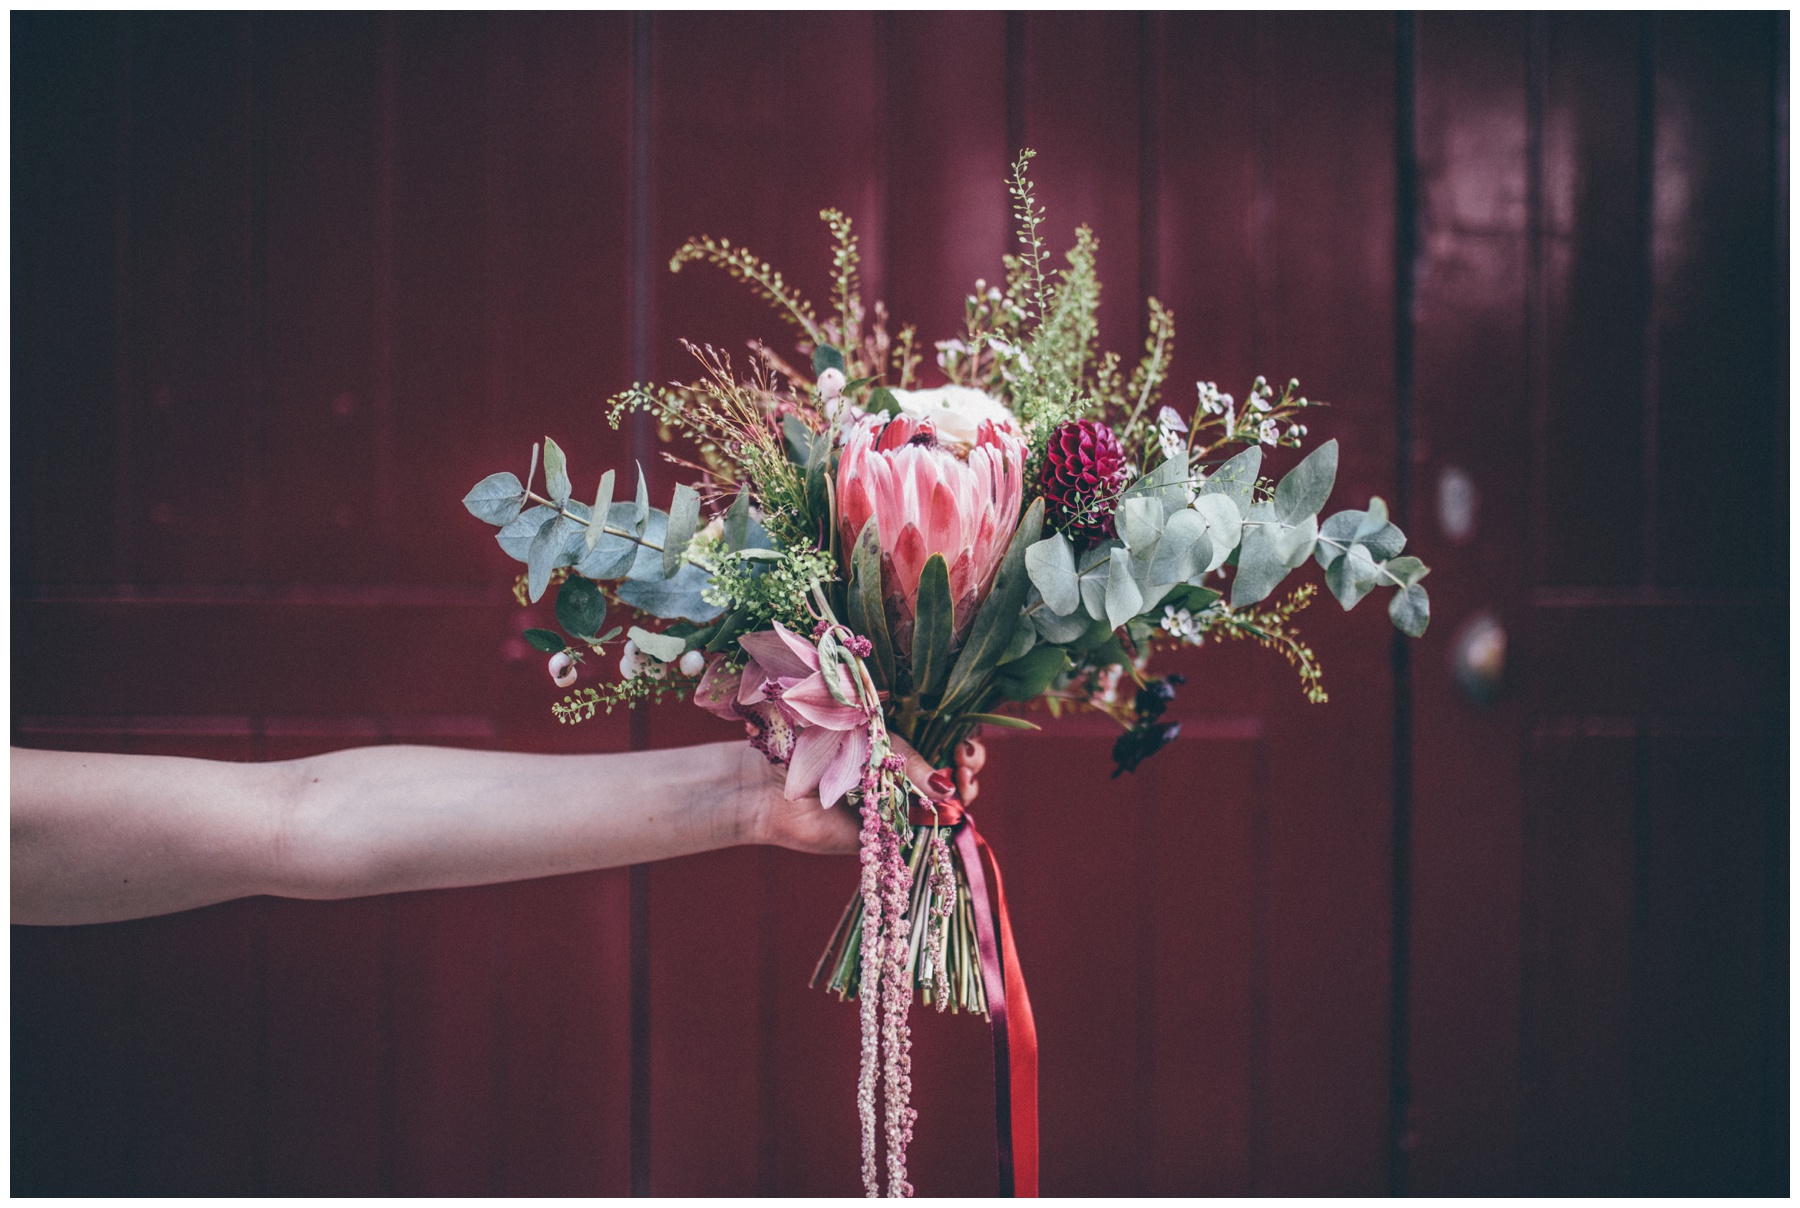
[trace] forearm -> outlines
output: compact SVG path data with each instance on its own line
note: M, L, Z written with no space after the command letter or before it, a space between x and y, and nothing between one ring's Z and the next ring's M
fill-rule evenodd
M280 763L242 764L159 757L13 751L12 921L24 923L104 922L170 912L254 894L328 898L476 884L609 867L761 840L760 825L773 782L766 764L742 743L724 743L672 751L559 757L416 747L373 747Z

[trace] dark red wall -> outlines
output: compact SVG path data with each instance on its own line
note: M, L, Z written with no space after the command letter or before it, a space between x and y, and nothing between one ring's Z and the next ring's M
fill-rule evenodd
M265 760L384 740L575 752L730 736L692 708L558 727L549 680L515 635L542 612L510 602L511 565L457 500L548 431L591 471L647 452L603 422L602 400L635 377L684 374L678 336L734 347L784 333L742 289L705 270L663 271L681 238L705 231L750 245L815 297L827 292L821 206L856 217L872 290L934 338L953 333L964 292L1009 246L1005 163L1030 145L1059 249L1079 221L1100 235L1105 345L1129 352L1143 334L1134 298L1152 291L1178 315L1176 383L1295 377L1334 405L1313 427L1346 442L1338 499L1388 498L1434 572L1432 632L1397 648L1378 606L1305 615L1333 701L1308 707L1273 654L1209 646L1186 660L1182 739L1133 778L1109 781L1106 729L1082 721L995 743L980 814L1003 859L1041 1032L1045 1193L1784 1193L1786 1189L1787 17L964 14L13 17L13 741ZM332 904L257 899L129 925L12 929L13 1191L129 1194L856 1193L855 1012L804 983L855 877L853 862L740 849L634 870ZM917 1012L915 1184L926 1194L992 1193L991 1070L981 1024ZM1510 634L1507 688L1485 708L1454 687L1448 662L1459 627L1485 608ZM1480 493L1472 534L1443 525L1439 484L1459 468Z

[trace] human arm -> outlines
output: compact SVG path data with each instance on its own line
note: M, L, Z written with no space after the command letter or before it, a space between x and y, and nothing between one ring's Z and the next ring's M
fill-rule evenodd
M744 742L643 752L558 756L409 746L359 748L291 761L251 764L168 757L14 750L12 754L12 921L45 924L106 922L171 912L254 894L307 898L336 898L507 881L644 862L744 843L768 843L830 855L856 850L858 824L845 806L822 811L815 796L790 803L781 796L782 773ZM924 792L929 769L914 755L909 771Z

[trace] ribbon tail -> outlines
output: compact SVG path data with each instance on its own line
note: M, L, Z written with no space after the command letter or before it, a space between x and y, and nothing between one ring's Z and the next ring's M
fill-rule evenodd
M956 834L956 843L970 887L979 954L993 1035L996 1089L996 1117L1000 1196L1037 1197L1038 1193L1038 1129L1037 1044L1034 1021L1016 950L1001 875L992 851L966 815ZM993 871L999 917L998 936L988 902L982 853Z

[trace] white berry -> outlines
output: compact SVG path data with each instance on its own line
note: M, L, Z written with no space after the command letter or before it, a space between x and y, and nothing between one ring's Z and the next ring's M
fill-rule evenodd
M843 390L847 382L844 372L836 367L829 367L820 373L817 384L820 399L828 401L836 398Z
M684 653L679 659L678 668L683 676L694 677L700 675L704 669L705 665L704 654L698 650L691 650Z

